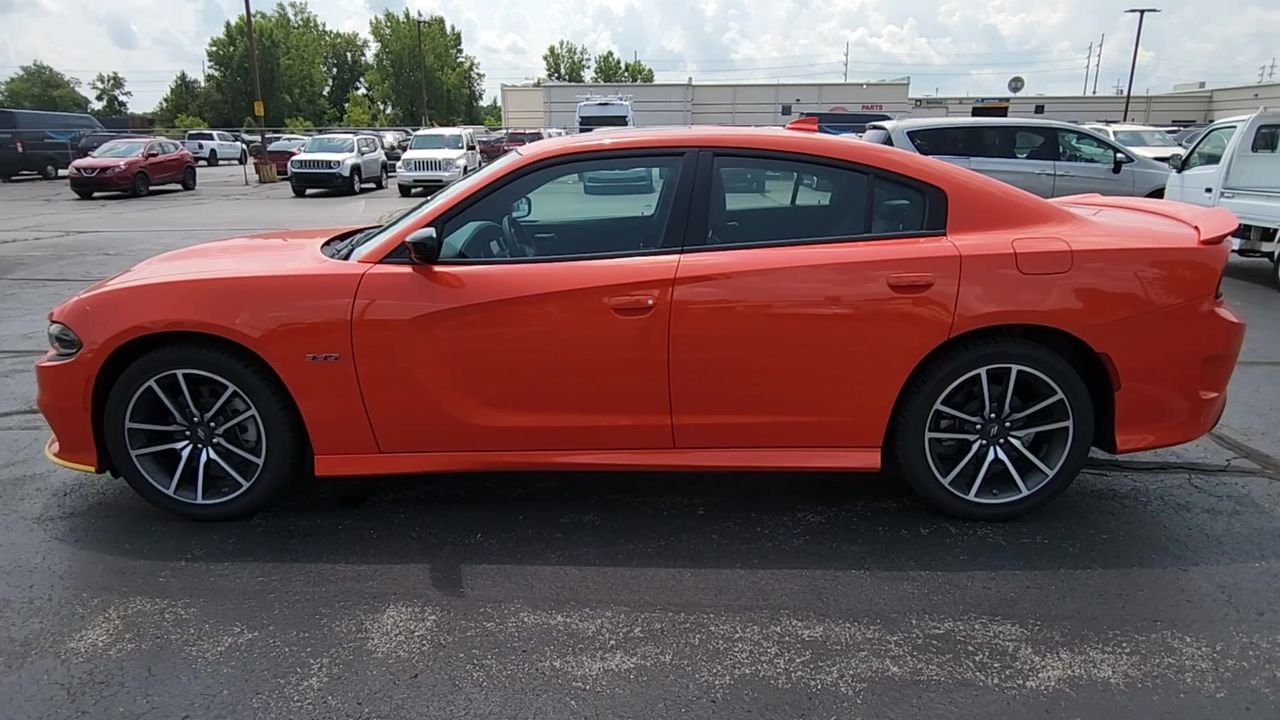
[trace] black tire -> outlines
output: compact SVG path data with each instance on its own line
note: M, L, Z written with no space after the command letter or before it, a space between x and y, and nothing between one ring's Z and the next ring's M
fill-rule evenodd
M130 191L130 195L134 197L141 197L145 196L149 193L150 185L149 177L145 173L139 172L134 176Z
M219 161L216 151L210 150L207 160L207 164L210 168L218 165Z
M88 200L93 198L94 194L94 190L80 189L73 190L77 196L81 199Z
M47 180L57 180L59 171L58 165L56 160L52 158L46 158L42 163L39 173L41 178Z
M890 444L894 464L917 494L935 509L965 519L994 521L1012 519L1044 505L1066 489L1076 477L1087 458L1094 431L1093 407L1088 390L1078 372L1060 355L1040 344L1011 336L973 340L956 345L929 361L904 389L894 418ZM1012 364L1032 369L1048 378L1060 388L1073 422L1069 442L1064 443L1060 463L1053 475L1022 497L998 504L969 499L946 487L935 473L928 458L929 446L925 434L934 405L954 383L980 368ZM993 396L1002 397L1003 390L993 385ZM995 450L995 439L983 444ZM999 473L1007 473L1004 467L996 466Z
M194 166L189 166L184 170L181 182L182 189L186 191L191 191L195 189L197 185L197 174Z
M305 187L295 184L291 184L292 193L295 197L300 198L305 197L307 189Z
M410 197L412 195L413 189L411 186L400 184L397 185L400 196L406 198Z
M282 493L301 468L306 466L306 443L302 424L290 399L277 380L261 367L237 354L218 348L185 344L161 348L141 357L128 367L114 383L104 408L102 434L113 466L139 495L157 507L195 520L227 520L246 516L261 510ZM222 502L199 504L173 497L152 484L129 452L124 426L129 403L137 391L158 375L177 369L189 369L212 373L233 383L256 408L260 417L265 449L261 468L242 493Z
M386 188L388 183L388 177L387 166L383 165L380 169L379 177L375 182L375 187L380 190Z
M1280 289L1280 249L1272 256L1273 267L1272 274L1273 280L1277 288Z
M248 159L248 155L246 151L242 150L238 159L238 163L241 165L245 165Z
M353 195L357 195L361 192L363 179L359 168L352 168L348 181L348 185L345 189L346 194Z

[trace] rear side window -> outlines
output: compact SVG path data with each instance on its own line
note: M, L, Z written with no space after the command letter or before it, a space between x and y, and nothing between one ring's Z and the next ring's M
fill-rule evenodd
M1254 136L1251 146L1251 151L1255 153L1277 153L1280 142L1280 125L1261 125L1257 130Z
M966 156L964 129L959 127L943 127L917 130L908 132L907 136L911 143L918 153L929 156Z
M902 182L850 168L771 158L719 157L714 160L706 245L783 244L845 239L871 235L922 232L941 228L943 221L937 221L938 228L930 227L929 200L923 190Z
M880 144L893 146L892 138L890 132L884 128L873 126L868 128L861 138L863 141L875 144Z

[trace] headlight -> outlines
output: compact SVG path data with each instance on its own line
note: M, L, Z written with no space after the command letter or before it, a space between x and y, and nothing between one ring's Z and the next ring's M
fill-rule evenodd
M115 174L121 172L125 169L125 165L118 165L107 169L105 174Z
M78 176L80 173L78 169L74 166L70 166L68 169L68 176Z
M397 172L401 171L403 165L403 161L397 161L395 164L395 168Z
M341 166L341 162L337 161L330 161L329 166L332 169L337 169Z
M466 156L460 157L455 160L455 165L460 168L465 167L467 163Z
M296 168L300 168L301 166L301 162L297 160L291 160L289 164L290 164L291 167Z
M82 346L80 339L70 328L60 323L55 322L50 324L47 331L49 343L57 355L63 357L69 357L78 353Z

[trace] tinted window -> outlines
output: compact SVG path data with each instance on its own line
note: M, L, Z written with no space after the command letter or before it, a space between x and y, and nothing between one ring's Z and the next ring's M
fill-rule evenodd
M186 135L186 139L194 141L210 141L214 139L213 132L197 131L195 132L190 132Z
M1236 130L1236 126L1226 126L1216 128L1205 133L1187 157L1183 164L1184 170L1200 166L1206 166L1217 165L1221 160L1230 139Z
M1057 160L1057 143L1054 130L1050 128L1041 128L1023 127L1008 129L1013 138L1013 156L1020 159L1047 161Z
M749 158L717 157L713 166L711 209L709 213L707 243L728 245L848 238L867 234L922 231L926 226L927 204L924 193L907 185L854 170L787 160Z
M938 155L959 156L966 156L964 132L964 128L956 127L942 127L910 131L906 135L919 154L933 156Z
M1280 139L1280 125L1263 125L1258 128L1253 139L1251 146L1251 151L1255 153L1278 153L1278 139Z
M1066 162L1088 163L1112 165L1115 160L1115 149L1102 140L1091 135L1071 130L1061 129L1057 131L1059 143L1059 160Z
M634 253L661 247L682 164L680 156L583 161L559 165L525 175L492 192L445 223L442 233L441 259L476 259L493 260ZM515 212L515 205L525 197L530 202L526 212Z

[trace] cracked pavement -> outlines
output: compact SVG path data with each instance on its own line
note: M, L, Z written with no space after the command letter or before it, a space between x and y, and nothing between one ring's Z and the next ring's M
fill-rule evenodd
M777 718L1276 717L1280 709L1280 472L1276 398L1269 376L1280 363L1280 298L1264 261L1232 259L1223 290L1250 326L1226 415L1214 435L1180 448L1117 458L1096 453L1077 483L1047 510L1017 523L987 524L955 522L925 511L898 483L882 477L789 473L533 473L323 481L250 521L212 525L179 521L145 505L120 481L55 469L40 454L48 432L34 407L33 361L44 351L45 313L77 288L160 251L254 229L368 223L416 203L388 191L293 200L286 185L244 187L240 167L202 168L196 193L163 190L141 200L76 201L62 182L22 181L0 187L0 569L0 716L8 718L571 718Z

